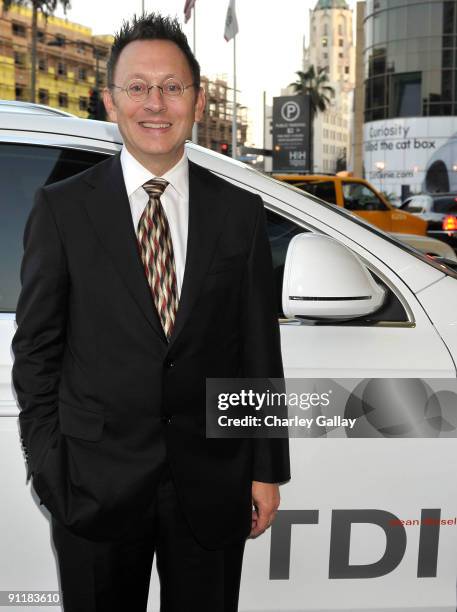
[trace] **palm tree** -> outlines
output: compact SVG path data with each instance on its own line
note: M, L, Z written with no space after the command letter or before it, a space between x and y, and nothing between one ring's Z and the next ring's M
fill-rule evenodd
M335 94L334 88L327 84L329 81L327 67L318 67L317 72L312 64L306 72L300 71L295 71L298 77L297 81L289 84L289 87L294 88L296 94L309 95L310 103L310 159L309 164L311 172L313 171L313 152L314 130L314 119L318 112L325 112Z
M40 12L46 17L53 14L59 4L63 5L64 13L70 6L70 0L2 0L4 10L7 12L12 5L21 6L31 6L32 10L32 34L31 57L31 90L30 101L35 103L36 97L36 75L37 53L37 30L38 12Z

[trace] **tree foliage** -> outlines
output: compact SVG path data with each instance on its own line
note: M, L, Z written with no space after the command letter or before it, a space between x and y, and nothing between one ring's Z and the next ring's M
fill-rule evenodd
M311 111L313 116L318 112L324 112L328 107L335 94L335 89L328 84L329 83L327 68L319 68L316 70L312 64L306 72L300 71L296 71L298 79L288 86L294 88L296 94L306 94L310 96Z
M38 12L42 13L45 17L52 15L60 3L65 11L70 8L70 0L2 0L2 4L4 11L8 11L13 6L20 6L32 8L32 34L31 57L31 88L30 101L35 103L36 87L37 46L37 32Z
M3 7L7 12L12 5L23 6L28 6L33 8L31 9L37 10L48 16L53 14L59 4L61 4L64 10L65 11L70 8L70 0L2 0Z

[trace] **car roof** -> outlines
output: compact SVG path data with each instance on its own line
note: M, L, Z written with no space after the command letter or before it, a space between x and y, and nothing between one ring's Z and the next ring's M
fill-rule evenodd
M45 115L53 115L63 117L75 117L75 115L62 110L53 108L49 106L29 102L8 100L0 100L0 113L6 112L23 113Z
M36 134L38 140L45 136L59 143L64 139L79 145L89 144L98 145L104 145L105 149L112 150L118 148L122 145L122 138L115 123L80 118L70 115L64 116L57 114L42 112L34 113L22 112L4 108L0 113L0 139L5 137L20 141L25 133L29 136Z

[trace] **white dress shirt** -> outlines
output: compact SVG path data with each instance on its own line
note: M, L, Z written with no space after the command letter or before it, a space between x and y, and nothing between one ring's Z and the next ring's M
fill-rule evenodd
M169 184L163 193L160 199L169 223L175 261L178 297L180 297L185 266L187 245L189 209L189 171L187 156L185 152L175 166L166 172L161 178L167 180ZM120 158L124 180L129 201L135 233L138 234L138 224L144 209L150 199L142 186L146 182L157 177L136 160L124 145L122 149Z

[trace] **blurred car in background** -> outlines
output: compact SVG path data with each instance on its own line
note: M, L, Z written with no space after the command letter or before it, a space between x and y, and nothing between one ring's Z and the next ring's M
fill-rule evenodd
M401 206L401 210L415 215L424 220L428 223L427 235L431 237L445 242L455 249L457 248L457 193L450 193L448 194L420 194L411 196L404 201Z
M273 178L285 182L314 195L326 202L342 207L387 232L410 234L425 235L427 231L427 222L403 210L399 210L385 199L383 195L379 192L366 180L354 177L345 172L335 175L315 174L311 175L299 174L273 174Z

